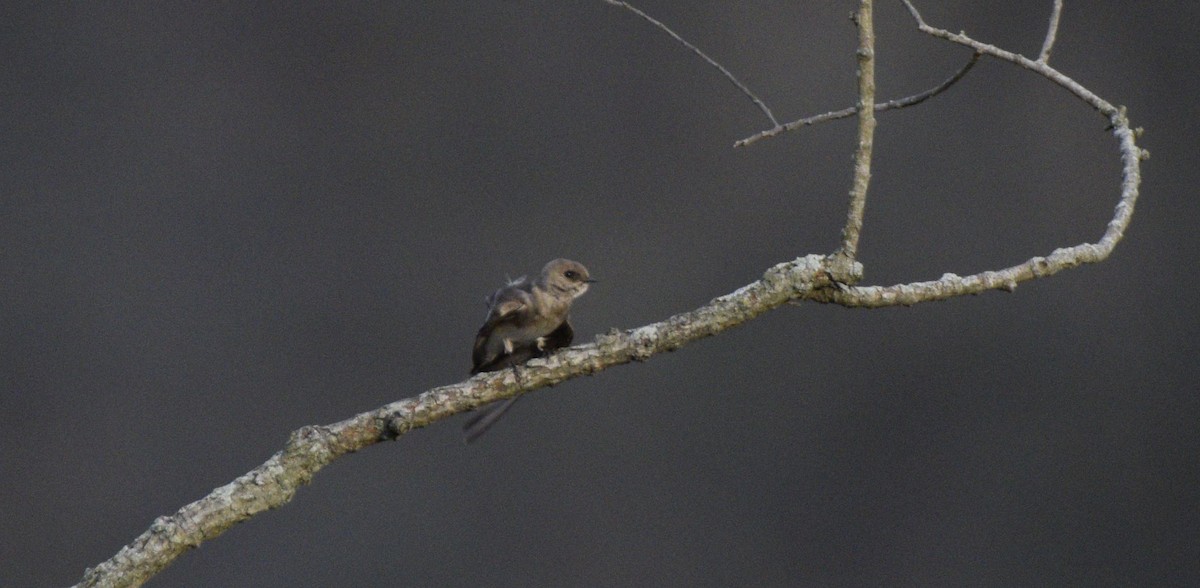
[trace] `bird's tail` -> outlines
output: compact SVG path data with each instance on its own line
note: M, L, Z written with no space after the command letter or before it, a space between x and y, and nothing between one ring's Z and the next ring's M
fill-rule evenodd
M470 444L483 434L498 420L506 413L519 398L519 396L515 396L497 404L484 408L466 422L464 426L464 439L465 443Z

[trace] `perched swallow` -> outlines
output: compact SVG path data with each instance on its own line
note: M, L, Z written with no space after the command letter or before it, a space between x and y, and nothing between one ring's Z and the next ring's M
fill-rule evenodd
M494 371L517 366L533 358L543 356L572 342L574 333L569 321L569 313L572 302L587 291L591 283L595 282L582 264L566 259L556 259L547 263L536 280L530 281L524 277L511 281L487 298L488 314L477 334L474 345L472 374ZM469 443L481 435L505 413L520 396L515 396L472 417L464 426L465 441Z

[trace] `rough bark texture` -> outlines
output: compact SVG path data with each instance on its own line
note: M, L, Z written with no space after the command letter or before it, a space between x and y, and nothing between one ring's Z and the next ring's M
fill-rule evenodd
M1113 216L1099 242L1062 248L1011 267L964 277L948 274L937 280L890 286L850 287L861 278L862 266L852 260L862 213L850 211L852 221L857 218L851 249L832 256L810 255L769 268L760 279L698 308L640 328L600 335L592 342L532 361L522 368L520 381L511 370L479 375L461 383L436 388L330 425L304 427L292 433L284 448L253 470L171 515L157 518L149 529L105 562L87 570L80 586L139 586L187 550L217 536L236 523L287 503L320 469L338 457L482 405L633 361L640 361L734 327L784 304L805 299L854 307L908 305L994 290L1012 291L1019 283L1108 258L1132 218L1140 181L1140 160L1148 155L1136 145L1137 132L1130 128L1123 109L1113 106L1046 64L1062 4L1057 3L1040 59L1035 61L925 24L913 6L905 2L922 31L1028 69L1069 90L1108 119L1119 144L1123 164L1121 196ZM874 111L873 98L859 99L866 118ZM870 167L865 167L861 194L864 199ZM858 19L865 37L874 37L862 26L863 12ZM869 2L863 2L865 16L869 19Z

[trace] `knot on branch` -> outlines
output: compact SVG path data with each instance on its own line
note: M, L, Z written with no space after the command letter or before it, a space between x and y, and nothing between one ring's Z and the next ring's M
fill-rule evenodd
M1053 274L1051 265L1045 257L1039 256L1030 259L1028 262L1031 273L1036 278L1041 278Z
M331 461L336 456L333 447L336 438L327 427L311 425L298 429L290 434L281 456L283 462L298 465L298 472L313 472L320 467ZM302 477L302 483L307 483L307 479L311 474Z
M608 350L620 344L623 340L625 333L616 327L612 327L606 332L595 336L594 340L597 347L604 351Z
M309 425L296 430L290 434L285 447L285 452L290 453L306 450L315 444L322 445L327 444L331 436L325 427L313 425Z
M155 519L148 530L150 536L146 541L157 541L190 549L197 547L205 538L203 530L198 528L188 517L177 514L169 516L160 516Z
M826 271L826 258L819 255L808 255L794 260L778 264L768 269L763 276L762 280L770 285L791 284L803 287L812 283L818 272Z
M385 433L384 438L390 440L397 438L411 431L414 427L412 421L406 418L398 410L389 415L386 419L386 427L384 427Z
M845 285L853 285L862 279L864 274L864 266L841 250L820 260L825 274L833 283Z

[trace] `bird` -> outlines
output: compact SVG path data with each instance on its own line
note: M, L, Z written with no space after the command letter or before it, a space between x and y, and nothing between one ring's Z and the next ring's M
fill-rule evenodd
M583 295L596 280L592 279L586 267L576 261L560 258L547 263L537 278L531 281L524 277L510 281L486 299L488 309L486 317L476 336L473 349L471 374L497 371L510 367L514 369L532 358L541 357L557 349L570 346L575 334L569 320L570 308L575 299ZM473 416L464 426L464 441L471 443L490 428L520 397L514 396Z

